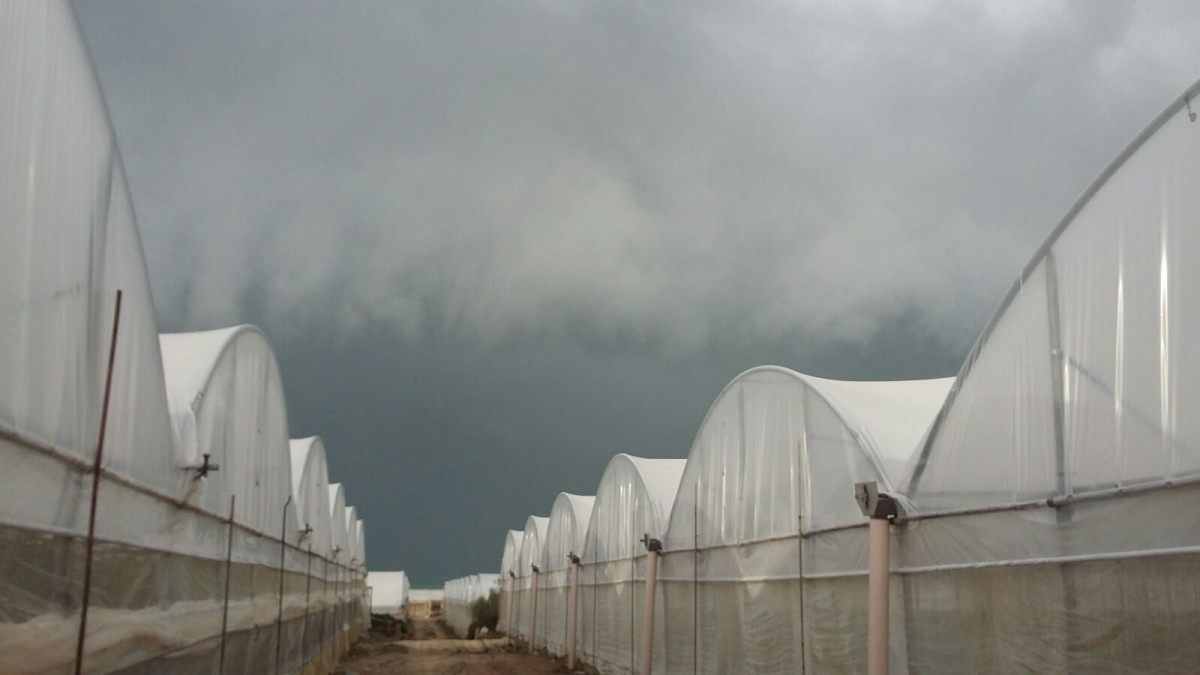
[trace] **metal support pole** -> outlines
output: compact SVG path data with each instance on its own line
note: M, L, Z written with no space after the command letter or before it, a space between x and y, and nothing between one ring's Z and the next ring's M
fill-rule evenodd
M644 675L648 675L652 672L654 620L658 559L662 547L661 542L646 535L643 541L647 548L646 571L642 626L642 646L640 672Z
M803 551L804 547L803 540L803 514L799 514L798 519L797 541L798 547L798 594L800 629L799 651L801 675L806 675L806 661L805 632L807 627L805 623L804 571Z
M700 553L698 545L698 509L700 484L698 480L695 486L695 498L693 504L693 541L694 545L693 566L693 602L692 606L693 620L693 675L699 672L698 623L699 618L698 601L699 590L698 573L699 557Z
M532 573L532 589L530 603L531 601L531 631L529 647L530 654L534 652L536 648L537 632L537 600L540 570L536 565L531 565Z
M283 605L285 578L285 561L288 507L292 501L292 496L289 495L284 505L281 520L280 545L279 582L277 617L276 649L275 662L275 672L279 673L281 669L282 649L282 635Z
M306 652L308 643L307 638L307 626L309 618L310 608L311 577L312 557L312 545L310 540L307 551L306 564L306 583L305 604L302 633L302 650ZM303 655L307 657L307 652Z
M225 578L220 650L219 673L224 673L228 619L229 601L232 568L231 563L233 543L235 508L236 495L231 495L228 525L227 557L225 563Z
M875 482L855 484L855 497L864 515L869 517L868 567L868 675L887 675L889 666L889 593L890 571L890 534L891 522L898 514L897 502L889 495L878 493Z
M334 632L339 641L342 632L341 609L342 592L341 591L341 565L336 562L336 555L334 556L335 576L334 600L335 604L334 611Z
M515 576L510 569L507 583L508 587L507 600L506 632L511 640L514 633L513 620L513 612L515 601Z
M580 561L579 557L572 553L570 557L570 585L568 599L567 628L567 641L568 669L575 668L578 600L578 585Z
M889 632L888 627L889 601L889 591L890 525L888 520L880 518L871 518L869 529L869 594L868 657L868 671L870 675L888 675L888 666Z
M117 290L103 398L102 403L99 434L92 473L92 491L90 497L89 523L86 544L86 557L81 601L80 622L77 640L74 670L76 675L81 675L85 642L92 576L98 491L100 482L102 462L116 352L122 299L122 290Z
M346 571L347 577L347 593L348 597L347 608L347 614L350 618L351 627L356 620L353 612L356 599L357 574L355 566L356 558L352 557Z

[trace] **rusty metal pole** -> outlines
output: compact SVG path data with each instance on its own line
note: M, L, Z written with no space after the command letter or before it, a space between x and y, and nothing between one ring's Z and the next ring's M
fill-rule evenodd
M123 291L117 289L105 385L102 402L99 436L94 460L88 531L86 543L86 553L79 628L76 649L74 671L76 675L81 675L85 642L93 565L94 547L98 491L101 476L103 452L107 423L119 327Z
M228 532L227 555L225 563L225 579L222 621L219 672L224 674L228 618L230 586L232 569L231 564L233 542L235 507L236 494L230 496L230 508L228 524Z

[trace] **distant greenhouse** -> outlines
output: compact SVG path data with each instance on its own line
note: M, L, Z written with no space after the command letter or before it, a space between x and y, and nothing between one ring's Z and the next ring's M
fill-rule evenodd
M402 571L370 571L367 575L366 581L370 594L370 611L374 613L389 614L399 617L404 616L409 597L410 587L406 573Z
M443 590L444 604L443 612L445 622L461 637L469 637L472 621L472 606L476 601L488 598L490 593L496 590L500 579L499 574L474 574L445 582Z

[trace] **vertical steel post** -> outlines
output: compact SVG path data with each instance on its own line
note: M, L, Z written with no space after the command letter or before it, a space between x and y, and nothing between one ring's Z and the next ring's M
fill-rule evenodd
M799 642L800 660L800 669L801 675L805 675L806 669L805 632L806 628L805 619L804 580L803 545L803 517L801 513L798 517L798 532L797 536L798 546L798 562L799 602L800 638Z
M81 602L80 623L77 640L74 670L76 675L82 674L82 664L85 642L92 576L98 492L101 477L102 463L118 335L122 298L122 291L117 289L106 376L102 404L99 434L92 472L92 491L90 497L90 507L83 586Z
M275 672L279 673L281 669L282 647L282 635L283 603L285 579L285 565L286 545L287 509L293 500L290 494L284 504L281 520L279 582L276 641Z
M234 531L235 503L236 496L231 494L228 527L227 555L225 563L225 578L220 651L219 672L223 674L225 661L230 589L232 568L231 563Z
M508 588L506 614L506 632L510 640L514 633L513 620L513 613L515 597L515 576L511 570L508 571L509 577L507 581Z
M568 599L567 634L568 668L573 670L576 660L576 644L578 601L578 587L580 558L572 553L570 557L570 587Z
M532 589L530 601L531 605L531 631L529 647L529 652L532 653L536 650L537 628L537 600L540 569L535 565L531 565L532 573Z
M302 634L302 651L307 659L307 649L308 645L307 638L307 626L309 618L310 608L310 603L312 555L312 545L310 540L307 551L306 564L306 585L305 604Z

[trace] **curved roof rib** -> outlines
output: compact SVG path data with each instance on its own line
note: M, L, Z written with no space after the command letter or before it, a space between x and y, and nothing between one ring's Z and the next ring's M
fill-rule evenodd
M913 463L905 487L916 508L927 511L1007 504L1131 484L1159 482L1200 472L1200 419L1180 413L1200 405L1200 357L1194 336L1200 333L1200 277L1193 262L1200 253L1200 190L1200 128L1187 103L1200 93L1199 81L1168 106L1093 181L1040 246L978 338L931 433Z

